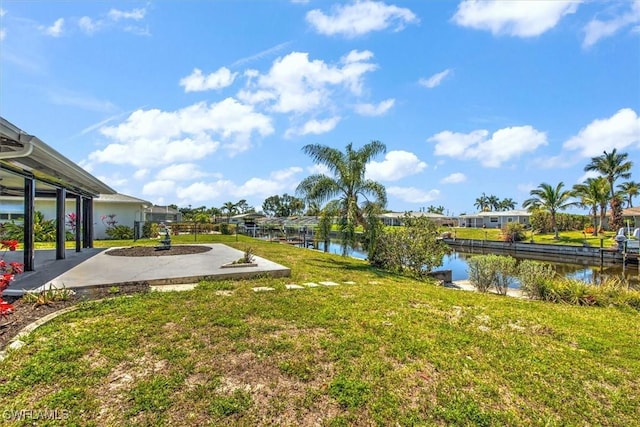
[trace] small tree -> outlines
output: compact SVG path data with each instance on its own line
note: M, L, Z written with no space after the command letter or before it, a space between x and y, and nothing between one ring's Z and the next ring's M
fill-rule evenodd
M514 242L522 241L525 239L525 235L524 226L517 222L511 222L506 224L506 226L502 230L503 237L505 241Z
M433 221L426 217L414 217L406 213L403 218L403 227L395 227L390 231L383 231L381 236L377 240L374 252L370 258L370 263L375 266L396 272L407 272L416 278L423 279L435 268L441 265L444 257L450 250L446 244L439 239L438 227Z

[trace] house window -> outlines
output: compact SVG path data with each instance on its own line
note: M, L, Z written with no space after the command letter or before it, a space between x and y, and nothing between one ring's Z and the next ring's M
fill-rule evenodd
M513 218L509 217L508 220L509 223L513 221Z
M497 223L499 222L498 217L491 217L490 220L491 223Z

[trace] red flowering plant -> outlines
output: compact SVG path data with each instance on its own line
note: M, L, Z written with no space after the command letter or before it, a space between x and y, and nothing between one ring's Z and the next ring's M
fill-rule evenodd
M14 279L15 275L23 272L23 264L16 262L9 262L8 265L4 259L4 254L7 250L11 251L15 251L18 244L18 240L2 240L0 243L0 249L4 249L5 251L0 257L0 317L6 318L14 312L13 305L3 300L1 296L2 292L7 288Z

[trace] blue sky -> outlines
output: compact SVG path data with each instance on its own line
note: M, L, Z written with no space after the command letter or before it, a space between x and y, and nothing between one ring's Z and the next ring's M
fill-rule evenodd
M483 193L522 202L538 184L563 182L569 187L585 179L584 167L592 157L617 147L639 167L640 163L640 1L313 1L259 0L111 2L3 0L1 4L0 55L0 112L7 120L35 135L120 192L162 204L217 206L244 199L259 210L265 197L292 193L303 178L319 170L301 150L305 144L318 143L342 149L350 142L357 147L376 139L386 144L387 153L368 166L368 176L386 185L390 210L416 210L431 205L443 205L450 214L475 212L474 201ZM636 168L631 179L640 180L640 167Z

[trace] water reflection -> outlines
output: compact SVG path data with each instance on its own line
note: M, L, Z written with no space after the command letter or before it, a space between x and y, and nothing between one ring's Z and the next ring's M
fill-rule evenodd
M552 264L558 274L566 277L578 279L588 283L598 284L604 279L610 277L624 277L632 288L640 289L640 271L637 264L631 264L626 267L620 264L608 265L590 265L587 259L580 257L561 257L555 256L551 258L538 254L510 253L506 251L488 251L484 248L459 248L443 259L443 265L438 269L447 269L452 270L452 277L454 281L468 279L467 269L468 265L466 260L473 255L493 253L513 256L519 261L526 259L533 259ZM329 253L341 254L342 250L339 242L331 242L328 249ZM366 253L358 248L349 252L349 256L361 259L366 259ZM319 244L319 250L324 250L323 243Z
M502 253L484 250L463 248L456 248L458 249L446 258L443 263L442 269L452 269L455 280L463 280L469 278L466 271L467 267L466 259L475 255L482 254L495 253L501 255L509 255L514 257L519 261L526 259L533 259L552 264L558 274L565 277L578 279L588 283L599 284L604 279L612 277L624 277L632 288L640 289L640 273L637 264L631 264L625 267L621 264L604 264L603 266L590 264L591 260L579 257L544 257L539 254L532 254L536 256L530 256L531 254L515 253L504 252ZM456 279L456 273L460 278Z

